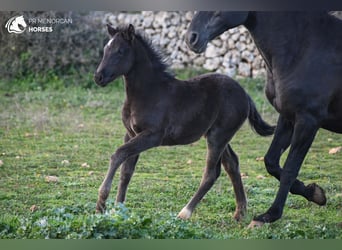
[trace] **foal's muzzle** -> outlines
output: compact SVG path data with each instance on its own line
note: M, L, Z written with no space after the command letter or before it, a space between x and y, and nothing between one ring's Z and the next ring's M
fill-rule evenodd
M99 72L95 72L94 76L94 80L97 85L101 86L105 86L103 74Z

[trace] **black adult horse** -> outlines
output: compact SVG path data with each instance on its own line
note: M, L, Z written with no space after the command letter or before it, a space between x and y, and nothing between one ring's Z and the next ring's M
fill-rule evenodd
M225 31L242 24L247 28L266 63L268 70L268 76L266 88L266 96L270 102L280 114L274 138L265 158L265 164L268 172L280 181L280 186L274 202L267 212L254 218L249 227L272 222L279 219L282 215L288 192L301 195L307 199L321 205L326 204L326 198L323 190L316 184L305 185L300 181L296 179L298 172L319 128L323 128L338 133L342 133L342 21L326 13L310 12L306 13L302 12L198 12L194 17L186 35L186 42L192 50L199 53L204 51L208 42ZM282 170L279 165L280 156L290 145L290 151Z
M222 164L232 181L237 203L234 216L238 221L245 212L246 206L246 199L240 175L238 158L228 143L247 118L257 133L264 136L273 134L274 129L262 120L250 98L239 84L225 75L215 74L202 75L186 81L180 81L167 72L167 68L160 54L154 49L149 41L140 34L135 32L134 27L131 25L126 28L115 29L108 25L108 31L111 37L104 49L103 59L97 69L94 77L97 84L103 87L122 74L125 78L126 98L123 109L122 118L127 131L124 145L118 148L111 158L108 172L99 190L99 195L96 208L98 212L103 212L105 208L105 202L110 192L112 180L117 169L122 164L120 180L116 202L124 202L128 184L134 171L140 153L154 147L165 145L173 145L188 144L198 140L203 134L207 139L207 163L199 189L190 201L181 211L178 216L184 219L189 218L197 204L211 187L220 174Z

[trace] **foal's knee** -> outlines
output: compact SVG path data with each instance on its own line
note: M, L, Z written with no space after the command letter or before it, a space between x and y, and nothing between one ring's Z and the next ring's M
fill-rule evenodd
M111 155L110 160L112 167L113 165L117 167L121 165L121 163L122 163L126 160L127 156L127 155L126 151L120 148L118 149L117 149L115 153Z
M205 174L203 179L202 182L202 183L206 185L210 185L210 186L214 184L214 183L220 175L220 169L216 169L216 171L212 171L208 173Z

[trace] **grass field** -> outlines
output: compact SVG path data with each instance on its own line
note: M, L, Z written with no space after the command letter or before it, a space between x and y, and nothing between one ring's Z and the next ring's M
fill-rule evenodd
M242 222L235 222L232 218L235 206L231 184L224 171L214 186L204 198L189 221L182 221L175 217L197 189L205 162L206 148L204 139L191 145L155 148L142 154L129 188L125 205L115 206L114 201L118 179L116 175L110 197L107 203L108 212L102 216L94 213L98 190L107 169L109 157L122 142L125 131L121 122L121 108L124 98L123 84L120 80L105 88L60 87L54 82L42 88L18 86L18 82L12 83L0 82L0 238L214 238L218 239L319 238L342 239L342 182L341 153L329 154L331 148L342 146L342 136L320 130L301 170L299 178L306 183L316 182L325 189L328 200L327 206L319 207L297 196L289 195L282 220L255 230L245 228L254 216L264 211L272 204L279 183L265 171L264 162L256 159L265 155L272 138L257 136L246 123L232 141L231 145L240 157L240 165L248 201L248 213ZM274 124L277 116L263 94L263 81L244 79L240 82L255 101L260 112L267 121Z

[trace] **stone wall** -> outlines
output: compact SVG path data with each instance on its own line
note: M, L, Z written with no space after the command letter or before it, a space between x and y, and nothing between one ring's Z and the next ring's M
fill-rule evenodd
M200 55L190 51L185 42L185 34L194 13L181 11L179 12L160 12L144 11L134 13L101 13L101 22L106 23L110 23L114 26L132 23L136 28L144 31L151 39L155 45L159 46L161 50L169 57L171 67L175 69L188 67L197 68L204 68L210 71L214 71L226 74L230 76L257 77L264 77L265 73L264 64L247 30L243 27L234 28L224 33L219 37L209 43L206 51Z

